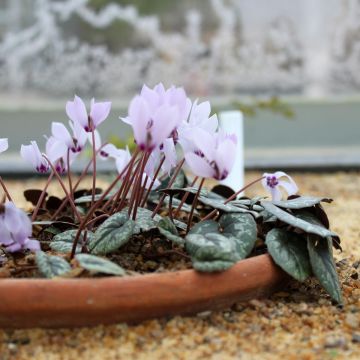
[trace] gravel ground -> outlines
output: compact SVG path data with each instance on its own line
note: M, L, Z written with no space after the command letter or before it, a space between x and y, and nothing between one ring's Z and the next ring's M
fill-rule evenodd
M203 313L195 317L164 319L148 321L136 326L119 325L80 329L46 330L37 329L10 331L0 331L0 360L15 359L126 359L262 359L349 359L360 359L360 256L358 216L360 212L360 173L356 172L319 173L293 174L303 194L331 196L335 199L334 203L325 206L330 218L332 229L341 235L344 252L335 254L337 262L346 306L342 308L331 305L329 298L319 287L316 281L311 280L301 285L293 283L289 287L267 299L235 304L233 308L219 312ZM29 180L25 182L7 182L15 200L24 205L22 198L23 189L36 185L38 180ZM247 195L262 194L263 190L259 187L254 187ZM252 172L247 174L247 181L259 177L258 173Z

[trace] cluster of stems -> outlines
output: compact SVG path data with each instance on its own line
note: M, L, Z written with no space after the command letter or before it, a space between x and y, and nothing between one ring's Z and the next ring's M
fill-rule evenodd
M105 145L96 150L95 147L94 134L92 131L93 143L93 152L92 157L75 183L73 181L70 166L69 153L67 159L68 160L67 171L68 187L54 165L44 153L43 156L46 160L51 168L51 172L36 205L32 215L32 221L35 221L40 208L42 207L45 199L47 190L53 178L57 179L66 196L62 203L50 219L55 220L68 203L74 215L75 220L78 224L78 229L72 247L71 258L75 257L74 256L82 234L82 249L86 251L86 243L87 231L91 231L96 222L124 209L126 206L128 209L128 215L131 219L136 220L138 208L146 206L149 195L160 172L165 159L164 156L160 161L149 186L146 186L149 180L147 175L143 176L146 165L150 157L151 153L147 151L141 151L138 147L134 152L130 160L124 169L116 177L98 199L95 198L96 178L96 158L98 154ZM92 166L92 186L90 207L85 215L81 215L76 206L74 198L74 193L78 188L82 181L88 173ZM190 230L192 223L194 213L205 178L201 178L198 188L191 205L191 209L188 217L186 233ZM189 196L189 192L185 192L181 199L177 208L173 211L172 201L173 199L170 194L169 207L169 216L172 221L179 215L183 205ZM177 165L174 170L168 184L168 188L172 187L186 159L182 159ZM224 202L225 204L236 198L239 194L252 185L264 178L260 177L235 193ZM153 218L161 209L167 195L163 193L152 213ZM3 188L6 196L10 202L11 197L2 179L0 177L0 184ZM212 218L217 215L217 210L213 210L200 221L203 221ZM195 177L189 187L193 187L199 178ZM112 190L121 182L116 191ZM95 211L101 210L99 216Z

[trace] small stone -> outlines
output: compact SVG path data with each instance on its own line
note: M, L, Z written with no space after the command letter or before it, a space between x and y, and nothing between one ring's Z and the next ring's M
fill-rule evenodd
M347 346L346 339L343 337L330 337L326 339L324 346L326 348L346 348Z
M255 308L259 308L264 306L263 302L260 301L256 299L251 300L249 301L249 305Z
M358 329L360 325L359 316L356 316L358 315L351 313L347 313L345 319L345 323L350 327L354 329Z
M352 342L355 343L360 343L360 333L354 333L352 336Z
M209 311L203 311L205 312L201 312L197 314L197 317L203 319L204 319L208 318L211 314L213 312Z
M357 272L355 272L350 275L352 279L356 280L360 277L359 276Z
M358 260L354 262L352 266L354 266L352 267L356 269L359 268L360 264L360 260Z

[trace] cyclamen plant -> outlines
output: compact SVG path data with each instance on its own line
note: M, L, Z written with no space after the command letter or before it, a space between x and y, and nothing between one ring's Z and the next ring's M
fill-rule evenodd
M123 262L112 263L106 257L120 258L140 240L142 245L136 252L159 260L168 255L182 258L196 270L208 272L224 271L246 257L268 252L280 267L298 281L305 281L313 273L334 300L341 304L341 293L331 250L332 246L341 250L339 237L329 229L329 223L321 203L332 199L297 195L298 188L293 179L284 172L266 173L241 189L227 189L228 197L216 187L212 190L203 187L206 179L223 180L230 174L235 162L237 140L235 134L226 134L219 127L217 116L211 113L210 102L190 101L183 88L171 87L166 89L161 83L151 89L145 85L130 103L127 116L120 119L132 127L136 148L131 154L128 148L119 150L112 144L102 142L97 128L110 114L111 102L92 102L89 113L83 101L77 96L66 104L66 113L70 120L70 131L64 124L53 122L46 146L46 150L43 154L35 141L21 147L21 155L39 173L48 174L46 185L41 191L27 190L24 196L35 205L29 215L15 206L4 183L0 178L6 197L0 206L0 242L5 253L19 252L26 256L28 251L35 251L38 270L43 276L50 277L66 275L76 266L84 270L75 274L88 275L98 272L108 274L123 275L127 272L119 266ZM96 162L114 160L116 173L112 182L103 190L96 189ZM92 150L92 157L76 181L70 168L89 143ZM239 197L242 192L260 181L272 199ZM48 196L47 189L54 178L58 181L65 195L63 199ZM92 188L88 191L78 189L91 168L93 175ZM7 139L0 139L0 151L7 150Z

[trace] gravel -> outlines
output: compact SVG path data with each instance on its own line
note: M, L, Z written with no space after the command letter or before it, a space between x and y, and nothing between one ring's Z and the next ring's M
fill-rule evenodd
M193 317L178 317L148 321L135 326L123 324L79 329L44 330L39 329L8 331L0 331L0 360L15 359L114 359L249 359L253 360L282 359L290 360L301 359L305 360L318 359L360 359L360 255L358 218L360 211L360 172L319 173L293 174L303 194L332 196L335 201L331 205L325 204L333 230L339 233L342 239L343 253L335 252L345 303L343 307L332 305L331 301L315 280L310 280L302 284L293 283L287 288L267 299L255 299L248 302L235 304L232 308L222 311L201 313ZM11 182L9 188L15 200L23 205L22 189L37 185L38 181L29 179L25 182ZM248 195L263 194L261 187L257 186L250 190ZM247 181L259 177L258 173L252 172L247 174ZM57 191L54 186L50 191Z

